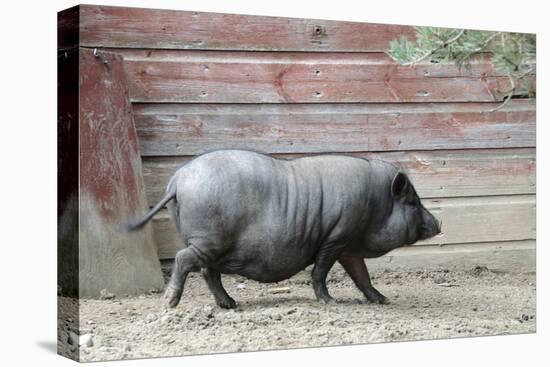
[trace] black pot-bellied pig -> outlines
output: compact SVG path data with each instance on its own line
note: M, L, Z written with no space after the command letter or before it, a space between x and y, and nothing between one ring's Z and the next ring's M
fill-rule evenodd
M372 286L363 258L378 257L398 247L431 237L440 232L440 223L423 206L407 175L391 164L380 160L369 160L343 155L321 155L288 160L281 160L250 151L236 150L219 150L199 156L180 168L169 181L164 198L144 217L128 226L129 230L141 228L164 206L168 206L185 247L176 254L172 275L165 292L170 306L176 306L181 297L188 272L201 271L218 305L225 308L233 308L237 305L222 286L220 274L237 274L261 282L275 282L287 279L313 263L312 282L317 299L326 303L333 302L326 285L327 273L338 260L369 301L385 303L387 299Z

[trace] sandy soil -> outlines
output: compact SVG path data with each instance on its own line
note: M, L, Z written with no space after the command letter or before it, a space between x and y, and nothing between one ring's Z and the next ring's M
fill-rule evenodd
M91 335L93 346L80 346L80 360L88 361L199 354L206 353L244 351L443 338L536 332L536 287L534 274L493 273L484 268L475 268L467 272L452 272L448 271L400 273L384 272L373 274L373 283L392 302L387 305L369 304L341 268L335 267L329 275L328 288L338 303L334 305L324 305L315 301L309 273L303 272L289 280L275 284L261 284L236 276L224 276L223 280L228 292L238 303L238 309L226 310L217 307L202 278L197 274L189 276L182 300L176 308L168 309L160 294L102 300L80 300L80 330L73 311L76 301L60 296L60 351L65 354L78 353L76 348L66 343L69 331ZM290 292L272 294L271 289L286 286Z

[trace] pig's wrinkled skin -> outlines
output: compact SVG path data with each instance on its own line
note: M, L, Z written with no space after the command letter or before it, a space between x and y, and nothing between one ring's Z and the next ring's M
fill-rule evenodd
M440 223L423 207L413 186L405 174L392 164L379 160L369 160L341 155L322 155L289 160L280 160L254 152L238 150L221 150L199 156L178 170L168 184L166 196L143 218L129 225L130 230L140 228L154 216L164 205L168 206L185 247L176 254L173 272L165 293L170 306L176 307L181 297L188 272L201 271L219 306L232 309L237 305L222 286L220 274L237 274L261 282L275 282L287 279L313 263L312 282L317 299L326 303L333 302L326 285L327 274L336 261L340 262L357 286L371 302L386 303L386 298L373 287L363 259L381 256L395 248L434 236L440 232Z

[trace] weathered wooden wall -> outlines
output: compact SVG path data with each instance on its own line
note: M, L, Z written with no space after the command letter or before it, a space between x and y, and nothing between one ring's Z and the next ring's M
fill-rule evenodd
M534 99L514 100L498 112L487 112L500 104L502 93L509 85L507 79L494 70L487 58L479 58L468 69L449 64L423 62L413 67L397 66L384 52L390 40L401 35L414 38L414 28L403 26L173 11L89 6L80 6L79 42L82 47L100 48L119 53L124 59L141 155L143 160L145 185L150 206L158 200L170 175L194 155L217 148L249 148L284 157L291 157L323 152L339 152L400 162L409 172L426 205L444 220L443 236L393 253L376 262L387 268L450 266L469 267L479 264L507 270L534 270L535 240L535 143L536 111ZM153 221L160 259L170 259L181 245L165 212Z
M128 98L126 77L123 60L119 55L102 51L96 52L82 48L78 53L79 57L78 146L78 221L79 297L98 297L103 288L117 295L140 294L153 289L163 289L163 280L151 229L127 233L121 229L121 224L143 213L147 207L136 132L133 125L132 108Z

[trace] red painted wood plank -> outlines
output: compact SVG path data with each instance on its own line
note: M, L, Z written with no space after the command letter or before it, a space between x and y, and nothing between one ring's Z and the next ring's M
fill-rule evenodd
M421 104L311 104L302 105L282 104L254 105L193 105L189 104L169 105L134 105L136 129L138 133L141 155L146 156L161 156L192 155L215 149L230 148L250 149L273 153L347 152L487 148L535 147L535 105L533 101L518 100L511 103L501 110L491 113L486 112L498 104L469 103Z
M144 213L146 209L146 201L141 170L141 162L138 150L137 137L133 123L131 106L128 97L122 57L101 51L96 55L90 50L81 49L79 53L79 132L78 136L79 176L79 219L78 223L79 245L79 296L84 297L97 297L102 288L119 295L142 293L152 288L159 289L164 285L150 227L138 232L128 233L120 229L121 223Z
M190 103L294 103L415 102L443 102L494 101L502 99L503 93L498 92L509 89L509 80L495 71L490 62L476 61L468 68L460 68L453 64L438 64L424 63L413 67L396 65L386 54L372 54L330 53L321 55L313 53L256 53L172 51L140 51L123 51L130 83L130 95L133 102Z
M351 155L371 159L380 159L397 163L409 174L419 194L423 198L457 197L501 195L534 194L536 182L535 171L535 148L516 148L514 149L491 149L389 152L371 153L367 152L347 153ZM164 196L167 183L177 169L192 159L191 155L181 157L143 157L143 171L149 206L153 205ZM298 158L307 154L275 154L272 156L283 159Z
M150 9L81 5L81 45L92 47L157 48L168 49L200 49L239 50L318 51L382 51L387 49L391 40L401 35L414 39L414 29L409 26L303 19L212 13Z
M189 63L202 63L203 67L213 63L222 65L231 64L278 64L282 65L289 64L304 64L322 67L334 65L352 65L385 67L391 72L397 65L387 54L380 52L365 53L341 52L327 52L323 53L309 52L295 52L219 51L175 50L107 48L107 51L121 54L126 61L131 61ZM400 71L403 77L413 78L422 76L431 77L490 76L501 76L506 75L496 70L490 61L490 56L480 54L472 59L468 66L458 67L453 63L435 63L425 60L418 63L414 66L403 67ZM318 78L322 76L323 69L319 69L319 73L315 73Z

